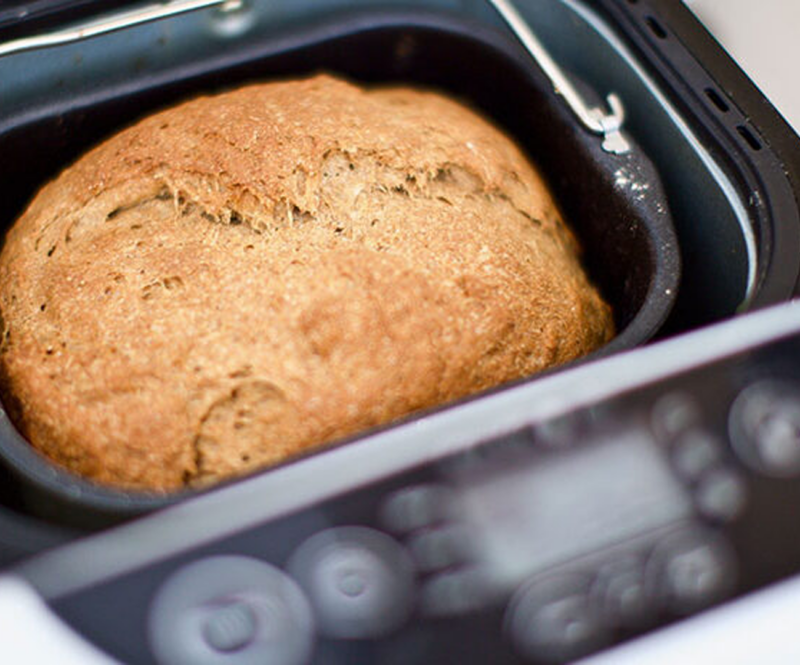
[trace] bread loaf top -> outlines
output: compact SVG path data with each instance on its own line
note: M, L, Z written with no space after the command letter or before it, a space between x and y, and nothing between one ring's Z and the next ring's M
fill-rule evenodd
M605 343L614 334L610 311L580 268L576 244L539 175L511 140L472 111L440 94L403 88L365 90L327 75L304 80L253 85L215 96L199 98L149 116L91 150L42 189L9 232L0 259L0 310L4 332L0 360L6 405L28 441L53 460L90 479L126 488L169 490L211 482L283 460L287 455L581 356Z

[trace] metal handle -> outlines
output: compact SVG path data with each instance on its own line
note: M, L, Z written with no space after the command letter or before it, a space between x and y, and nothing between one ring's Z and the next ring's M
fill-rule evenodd
M625 116L624 106L616 93L609 93L606 98L611 113L606 113L600 107L589 107L567 77L536 36L530 27L509 0L487 0L500 15L531 56L539 65L550 80L556 93L562 96L572 111L586 128L603 137L603 150L617 154L623 154L630 151L630 145L621 132Z
M119 30L133 26L189 12L216 6L220 11L231 12L243 8L243 0L176 0L167 3L148 6L101 17L96 20L78 26L43 34L14 40L0 44L0 57L14 53L60 45Z
M562 96L572 111L586 128L603 137L603 150L622 155L630 150L630 146L620 131L625 117L624 107L619 97L613 92L606 97L611 113L606 113L600 107L589 107L557 64L509 0L487 0L501 16L515 35L549 78L557 94ZM243 8L244 0L176 0L110 15L79 26L19 39L0 44L0 57L14 53L64 44L185 13L215 6L224 12L232 12Z

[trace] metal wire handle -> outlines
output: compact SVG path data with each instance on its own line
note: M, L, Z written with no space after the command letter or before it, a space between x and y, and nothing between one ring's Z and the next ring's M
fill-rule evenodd
M176 0L164 4L147 6L102 17L79 26L0 43L0 57L14 53L60 45L85 39L107 33L189 12L216 6L220 11L231 12L243 8L243 0Z
M601 108L588 106L576 89L509 0L487 0L500 15L531 56L540 66L551 82L556 93L561 95L577 118L587 129L603 137L602 149L617 154L624 154L630 150L630 145L620 131L625 117L624 107L620 98L613 92L606 97L611 113L607 113ZM216 6L219 10L227 13L239 10L244 6L244 0L174 0L174 1L113 14L79 26L19 39L0 44L0 57L14 53L64 44L189 12Z
M594 133L603 136L603 150L617 154L623 154L630 151L630 145L620 131L624 122L625 112L622 102L618 95L612 92L605 97L611 112L607 114L600 107L589 107L562 70L536 36L530 27L509 0L487 0L500 15L531 56L540 66L551 82L556 93L562 96L572 111L585 127Z

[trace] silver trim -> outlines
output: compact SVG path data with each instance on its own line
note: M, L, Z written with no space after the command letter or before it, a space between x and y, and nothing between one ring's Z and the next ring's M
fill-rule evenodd
M632 148L621 132L625 116L624 106L618 95L612 92L605 97L612 113L607 114L599 107L589 107L556 62L536 36L529 25L509 0L488 0L489 4L497 11L524 47L545 73L551 82L556 93L562 96L572 111L584 126L591 131L604 137L602 146L605 151L620 155L628 153Z
M226 13L241 10L244 5L244 0L175 0L175 1L107 15L81 25L10 41L0 44L0 57L15 53L60 45L82 40L99 35L197 10L215 7Z
M800 300L746 315L685 335L578 367L447 409L310 457L175 506L152 516L32 558L16 568L16 573L25 577L48 599L56 598L305 508L349 490L469 448L481 442L535 422L539 422L789 336L800 333Z

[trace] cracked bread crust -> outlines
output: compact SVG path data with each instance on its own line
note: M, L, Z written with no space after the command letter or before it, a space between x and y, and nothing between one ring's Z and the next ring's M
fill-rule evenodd
M577 246L539 176L514 143L472 111L441 95L404 88L365 90L327 75L304 80L254 85L216 96L198 98L148 117L94 148L42 189L8 234L0 259L0 310L4 332L0 360L7 405L21 431L37 449L67 468L97 482L121 487L165 491L208 484L280 461L303 450L573 359L600 347L614 335L611 313L579 266Z

